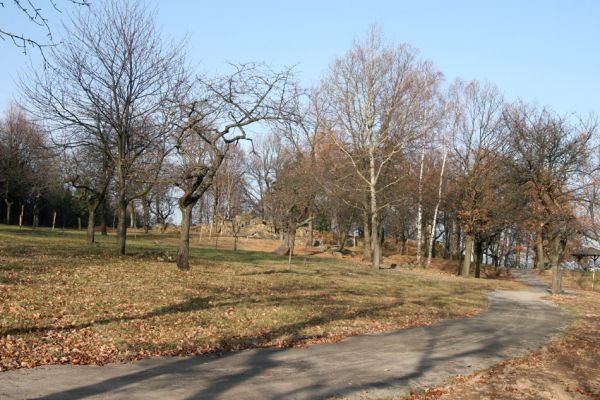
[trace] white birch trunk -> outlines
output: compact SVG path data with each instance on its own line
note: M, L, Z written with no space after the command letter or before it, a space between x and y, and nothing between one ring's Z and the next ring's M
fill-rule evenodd
M419 266L421 263L421 258L422 238L423 234L422 229L422 203L423 179L424 167L425 149L425 145L423 145L422 149L420 165L420 170L418 188L418 196L417 215L417 219L416 223L417 227L416 250L416 262Z
M427 259L427 267L430 267L431 263L432 255L432 251L434 243L435 237L435 231L437 222L437 218L438 212L442 197L443 179L445 168L446 161L447 157L447 150L445 147L444 150L442 164L440 174L439 184L438 189L438 197L436 205L434 211L432 225L431 234L429 242L428 254Z
M377 203L377 189L376 187L377 181L374 149L371 147L369 156L370 160L370 197L371 219L371 238L372 260L372 266L375 270L380 268L380 248L379 227Z

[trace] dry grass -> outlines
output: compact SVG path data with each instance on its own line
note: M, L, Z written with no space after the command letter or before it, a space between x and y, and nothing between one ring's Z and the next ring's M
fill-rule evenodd
M192 248L191 272L178 271L173 263L157 261L157 257L146 254L157 250L174 252L170 236L132 235L128 242L129 256L114 257L115 240L113 236L99 237L99 243L91 248L85 245L83 232L18 229L0 225L0 370L56 363L97 364L163 355L185 355L263 346L287 346L337 340L351 335L428 324L441 319L465 317L486 308L488 291L508 282L466 280L437 273L414 271L372 271L364 265L341 260L299 257L289 266L287 260L270 253L203 248Z
M406 398L412 400L439 399L494 399L503 400L514 399L525 400L600 399L600 294L580 291L574 295L565 295L552 298L577 315L577 321L564 336L542 348L532 352L526 357L506 361L486 370L467 376L455 377L450 384L431 388L425 392Z
M600 272L596 272L594 276L592 271L572 270L562 270L562 284L564 289L575 290L594 291L600 294ZM552 279L552 270L545 270L541 275L541 279L542 279L551 285Z

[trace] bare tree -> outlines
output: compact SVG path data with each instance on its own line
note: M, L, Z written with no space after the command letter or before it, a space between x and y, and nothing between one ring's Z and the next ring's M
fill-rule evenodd
M272 134L262 136L253 142L253 149L248 155L246 159L247 165L246 164L247 173L251 183L249 193L253 206L255 212L264 220L271 218L271 214L269 202L269 196L272 192L272 185L275 180L275 172L277 167L281 145L281 141L278 137Z
M6 210L6 223L10 224L15 211L12 206L16 203L22 206L32 205L33 225L37 227L39 220L40 203L43 195L52 183L50 177L59 175L54 162L54 155L47 141L47 134L25 114L23 110L13 104L7 111L4 120L0 122L0 188Z
M189 269L189 236L193 207L213 183L214 178L231 146L241 140L248 139L247 128L257 123L272 121L287 117L287 110L291 101L290 97L294 92L291 71L275 72L257 64L242 64L233 67L233 73L215 79L199 78L197 84L197 93L194 100L182 106L185 119L176 136L176 147L180 162L180 171L177 184L183 192L179 199L179 205L182 215L182 224L177 259L177 264L180 269Z
M22 50L27 55L28 49L33 48L37 49L45 61L44 49L55 46L54 36L51 28L47 11L52 11L61 12L58 3L53 0L49 0L45 2L32 0L23 1L19 0L10 0L5 2L0 2L0 7L4 9L11 8L18 11L24 17L34 26L40 27L43 31L45 39L38 39L31 35L17 33L13 30L7 27L0 27L0 39L3 41L10 41L14 45ZM66 0L66 4L73 4L83 6L89 6L91 1L83 0Z
M431 65L417 61L415 50L406 45L391 47L383 45L378 29L373 29L364 42L356 42L351 50L342 58L335 61L324 80L323 93L327 95L328 110L332 128L328 136L348 159L360 183L359 189L364 193L364 213L370 224L365 223L365 241L370 243L373 268L379 268L381 262L380 231L381 212L390 205L382 199L383 191L396 183L399 177L385 173L397 155L408 150L420 134L418 115L423 115L422 108L434 92L439 76L431 70Z
M57 141L68 147L86 146L97 149L115 165L115 198L118 215L118 252L125 255L126 235L126 210L128 202L142 196L149 190L149 186L140 184L154 180L167 151L165 137L171 127L174 113L170 110L183 89L183 69L184 63L181 44L171 44L165 48L156 29L152 15L138 3L113 1L78 16L67 30L67 38L64 44L51 50L49 58L53 67L40 72L31 72L21 83L23 94L34 113L48 122L54 131Z
M442 161L440 170L437 201L434 210L431 228L430 240L428 246L427 261L426 263L427 267L430 267L433 253L433 249L435 245L435 235L436 231L438 214L440 206L442 199L442 193L446 163L448 152L447 145L443 143L442 157Z
M97 152L95 148L83 147L77 147L67 154L68 160L67 169L67 181L77 190L79 199L86 205L88 214L87 229L87 244L93 244L95 240L95 219L97 211L104 201L113 176L114 166L102 153Z

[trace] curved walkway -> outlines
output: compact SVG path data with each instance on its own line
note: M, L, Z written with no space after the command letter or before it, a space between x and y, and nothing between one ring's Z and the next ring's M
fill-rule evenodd
M431 326L350 338L335 344L316 345L307 348L247 350L223 355L144 360L131 364L115 364L104 366L52 366L0 373L0 398L16 399L31 398L54 399L253 399L378 398L404 394L413 389L423 388L442 383L450 376L468 373L488 367L504 359L524 355L531 349L538 348L562 331L569 322L568 315L552 303L540 299L546 294L545 287L530 274L520 272L520 277L534 285L527 291L499 291L492 293L489 311L468 319L445 321Z

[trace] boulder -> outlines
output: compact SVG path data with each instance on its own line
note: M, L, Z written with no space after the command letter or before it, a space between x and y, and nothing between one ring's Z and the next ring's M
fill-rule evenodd
M280 256L285 256L289 255L290 250L288 246L284 244L279 245L274 251L274 253Z

